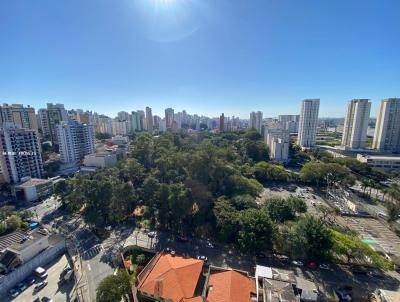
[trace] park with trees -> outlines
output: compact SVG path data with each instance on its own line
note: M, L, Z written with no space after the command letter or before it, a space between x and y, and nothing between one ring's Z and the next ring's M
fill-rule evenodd
M258 251L283 253L295 259L303 259L309 261L352 261L343 257L346 247L358 246L360 251L366 251L357 235L349 234L349 239L339 245L339 233L330 220L308 215L306 203L296 196L283 199L268 198L260 201L258 197L266 185L275 182L313 185L319 191L332 184L346 186L353 184L356 179L369 179L376 182L385 179L385 175L374 171L364 165L353 160L335 159L323 152L304 152L294 146L290 151L297 162L290 161L286 166L269 160L268 150L261 137L254 129L243 132L219 133L201 132L193 134L183 131L179 133L166 133L156 136L145 133L132 133L128 159L119 161L117 167L100 170L90 175L78 175L56 184L55 193L61 200L65 210L80 213L88 224L94 227L130 223L153 229L167 230L175 235L212 238L226 244L232 244L244 253L254 254ZM385 269L390 267L388 261L368 247L368 259L372 259L371 264Z

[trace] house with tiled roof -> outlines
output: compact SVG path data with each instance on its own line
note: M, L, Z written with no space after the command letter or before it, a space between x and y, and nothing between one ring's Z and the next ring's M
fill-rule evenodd
M203 271L204 262L201 260L164 253L159 253L150 261L138 276L137 294L139 301L147 302L148 301L159 301L159 300L175 302L202 302L201 295L205 278Z
M247 272L229 269L226 269L210 266L207 280L204 288L203 295L207 302L253 302L257 300L255 279L249 276Z

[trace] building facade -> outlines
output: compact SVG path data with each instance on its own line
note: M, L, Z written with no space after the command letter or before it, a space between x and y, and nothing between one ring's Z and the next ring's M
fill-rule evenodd
M271 159L281 162L287 162L289 158L289 152L290 136L288 131L283 129L269 129L265 131L264 138L265 142L269 148L269 154Z
M319 99L307 99L302 101L301 111L299 123L299 127L297 144L303 148L310 148L315 146L316 137L318 122L319 107L320 101Z
M148 132L152 133L153 131L153 122L152 109L150 107L146 107L146 124L147 128L146 126Z
M38 125L34 108L29 106L25 107L20 104L14 104L10 105L6 104L0 105L0 124L7 123L13 123L17 126L21 128L32 129L38 132Z
M41 109L38 111L38 115L41 133L44 140L50 141L54 144L58 144L57 130L57 126L60 122L64 121L68 121L68 114L65 109L63 104L56 104L48 103L46 109Z
M9 124L5 123L0 129L0 158L1 178L0 182L13 183L19 183L24 177L42 178L44 174L42 159L39 144L38 134L35 130L20 128L11 123Z
M380 107L379 113L377 118L373 142L372 147L382 152L391 152L400 153L400 98L390 98L382 100Z
M77 121L70 121L66 122L62 122L57 125L57 133L58 137L61 160L64 163L74 163L83 159L85 155L95 153L95 134L93 125L89 125L83 124Z
M172 129L174 118L174 110L172 108L169 108L165 109L165 117L166 129L167 131L171 131Z
M367 131L369 122L371 103L368 99L354 99L349 102L346 119L345 118L344 129L342 139L342 147L354 149L364 149L367 139Z

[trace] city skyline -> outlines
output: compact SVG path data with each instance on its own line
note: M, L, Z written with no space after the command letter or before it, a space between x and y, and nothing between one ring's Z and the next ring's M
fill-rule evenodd
M89 109L114 116L118 111L149 107L153 108L153 115L162 115L163 110L168 107L216 117L221 113L247 118L250 111L259 110L266 116L276 116L280 114L296 114L301 100L309 98L321 98L320 117L345 117L345 103L354 98L367 98L372 101L371 116L377 116L380 99L399 97L398 79L400 75L399 44L399 2L387 1L384 6L372 1L362 1L322 3L315 1L288 3L281 1L257 1L252 4L223 1L184 1L139 0L121 2L118 6L108 1L78 1L37 3L30 1L4 1L0 13L0 40L2 44L0 51L0 102L29 104L38 109L48 102L62 103L71 108Z

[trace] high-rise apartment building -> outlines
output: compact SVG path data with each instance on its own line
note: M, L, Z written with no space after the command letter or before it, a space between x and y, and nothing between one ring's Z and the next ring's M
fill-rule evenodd
M304 148L314 147L316 139L316 137L318 122L319 107L320 101L319 99L307 99L302 101L301 111L299 123L298 139L297 140L298 145Z
M342 146L353 149L363 149L367 140L367 132L370 114L371 102L367 99L354 99L349 102L346 119L345 118L344 129L342 139Z
M222 113L219 118L219 131L222 132L225 130L225 120L224 113Z
M262 127L263 113L260 111L256 111L258 112L251 112L250 114L249 127L252 128L256 129L258 133L262 134Z
M46 109L40 109L38 112L39 119L41 132L42 132L42 136L44 140L48 140L55 144L58 144L57 131L56 126L62 121L68 121L68 114L65 109L63 104L56 104L48 103Z
M4 123L0 129L0 182L12 183L16 183L20 182L22 178L27 177L38 178L42 178L44 174L43 165L39 145L39 141L37 131L31 129L21 128L12 123Z
M382 152L393 152L397 153L400 152L400 98L390 98L382 100L380 107L379 113L377 117L373 142L372 147Z
M165 109L165 114L166 130L168 131L172 130L173 123L174 119L174 110L172 108L169 108Z
M129 131L129 127L130 127L127 121L121 121L117 118L112 120L112 132L113 136L118 136L116 135L125 136L127 135Z
M72 120L67 122L63 121L56 125L59 147L61 158L62 163L74 163L78 161L83 159L85 155L95 153L95 134L93 125L86 125L74 120Z
M0 105L0 125L4 123L13 123L21 128L32 129L38 132L38 125L34 108L29 106L25 107L21 104L13 104L11 105L5 104Z
M287 130L290 133L298 133L298 128L300 116L298 115L279 115L278 117L278 121L283 129Z
M153 131L153 122L152 109L150 107L146 107L146 124L147 128L146 126L148 132L152 133Z

